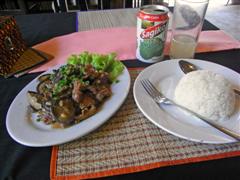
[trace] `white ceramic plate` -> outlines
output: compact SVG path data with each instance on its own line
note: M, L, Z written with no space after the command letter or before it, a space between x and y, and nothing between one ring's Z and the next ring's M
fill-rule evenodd
M9 109L7 115L6 122L7 130L11 137L16 141L24 145L35 147L45 146L49 146L64 143L75 139L83 136L89 133L97 128L109 119L120 107L126 98L130 88L130 76L128 70L125 68L122 74L118 78L119 82L112 85L111 89L113 93L111 97L105 102L101 108L101 110L91 117L77 124L65 129L52 129L51 126L48 126L41 122L37 122L34 118L32 113L29 113L29 105L26 96L27 90L36 91L36 87L38 83L37 78L32 81L16 96ZM61 66L58 66L42 74L51 73L53 69L59 68Z
M211 127L205 123L198 119L180 110L173 106L162 105L161 108L153 101L143 88L140 82L141 79L148 79L164 94L169 98L173 99L175 87L180 79L184 74L180 69L178 65L179 60L169 60L154 64L143 70L139 75L136 80L134 84L133 90L135 101L137 105L144 115L153 123L164 130L178 137L197 142L217 144L235 142L235 139L228 136ZM202 69L207 69L223 75L227 79L237 88L240 89L240 74L232 70L220 65L213 63L205 61L199 60L187 60ZM236 95L237 101L235 111L233 115L228 119L223 120L223 122L218 122L222 125L236 132L240 133L240 97Z

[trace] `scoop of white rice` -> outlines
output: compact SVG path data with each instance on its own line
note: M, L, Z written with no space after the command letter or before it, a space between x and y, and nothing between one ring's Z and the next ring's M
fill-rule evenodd
M187 74L182 77L177 86L175 90L175 96L174 98L177 103L188 108L189 109L201 115L206 118L216 121L221 120L229 116L233 113L235 105L235 95L232 86L229 81L226 80L223 76L207 70L197 70L199 71L194 71Z

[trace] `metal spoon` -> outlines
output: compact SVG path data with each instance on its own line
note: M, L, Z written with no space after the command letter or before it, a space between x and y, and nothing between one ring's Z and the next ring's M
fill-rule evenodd
M180 67L182 71L186 74L192 71L198 70L198 68L193 64L183 60L181 60L178 62ZM240 96L240 90L234 89L233 89L235 93L236 94Z

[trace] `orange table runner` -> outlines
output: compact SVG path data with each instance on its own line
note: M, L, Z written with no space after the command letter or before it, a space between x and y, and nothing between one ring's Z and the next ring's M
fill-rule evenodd
M33 70L32 72L44 71L53 66L60 64L66 63L67 58L72 54L78 54L84 51L88 51L98 53L103 53L116 52L119 60L136 59L136 30L135 26L130 28L116 28L98 29L94 30L77 32L70 34L54 38L33 47L37 49L50 54L54 56L54 59ZM214 31L202 31L200 35L198 46L196 52L205 52L218 51L232 49L236 49L240 48L240 42L234 39L226 34L220 30ZM168 54L169 50L171 31L169 31L166 44L165 50L165 54Z
M155 168L166 166L210 160L236 156L240 156L240 143L225 144L219 145L197 143L178 138L166 132L154 125L148 120L143 115L137 107L133 99L132 88L125 102L118 112L105 124L95 131L83 137L71 142L61 145L53 147L51 161L51 168L50 172L51 179L61 180L62 179L67 180L93 178L123 174L142 171ZM132 80L131 85L134 81L140 70L130 70Z

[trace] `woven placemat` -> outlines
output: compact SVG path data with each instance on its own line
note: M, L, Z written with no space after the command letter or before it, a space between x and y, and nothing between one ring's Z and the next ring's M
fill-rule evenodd
M223 158L240 155L240 143L225 144L219 145L204 144L188 141L174 136L153 125L150 121L146 119L137 107L135 103L131 89L126 101L117 113L105 124L97 130L84 137L72 142L61 145L57 147L53 147L51 163L51 179L69 179L92 178L114 175L141 171L154 168L179 164ZM131 70L132 84L133 86L134 80L140 71L140 70Z
M137 15L138 9L117 9L113 10L95 11L78 12L77 17L77 31L82 31L98 29L116 27L136 27L137 19Z

